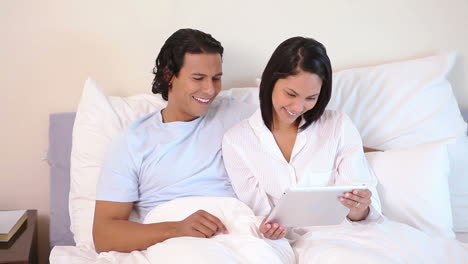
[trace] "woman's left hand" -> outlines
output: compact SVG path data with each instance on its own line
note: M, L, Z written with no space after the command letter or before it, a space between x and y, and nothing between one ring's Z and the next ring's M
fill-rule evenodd
M352 221L360 221L365 219L368 215L370 210L369 207L371 203L371 199L372 193L369 189L362 190L356 189L351 192L347 192L342 196L339 197L340 202L345 206L350 209L350 211L347 217Z

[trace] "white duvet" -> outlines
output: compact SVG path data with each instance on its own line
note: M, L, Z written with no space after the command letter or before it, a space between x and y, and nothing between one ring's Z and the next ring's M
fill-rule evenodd
M382 218L378 222L362 224L358 223L344 223L339 226L309 228L308 232L294 243L293 247L296 254L298 263L325 263L329 264L342 263L377 263L381 264L394 263L402 263L441 264L445 263L458 264L468 263L468 248L457 240L437 237L431 237L420 231L407 225Z
M143 251L134 251L130 253L109 252L98 254L90 247L83 247L60 246L53 249L50 256L50 263L135 263L140 264L163 263L296 263L293 250L285 239L274 241L262 239L257 227L261 219L254 216L247 206L233 198L207 197L189 197L175 200L164 204L152 210L145 218L145 223L182 220L187 216L200 209L205 210L220 218L229 230L229 234L219 234L209 239L185 237L174 238L154 245ZM468 249L464 248L461 243L455 240L430 237L419 231L406 225L382 219L379 223L363 224L355 224L345 223L339 226L310 228L308 233L304 235L293 244L295 253L299 256L298 263L435 263L468 263Z

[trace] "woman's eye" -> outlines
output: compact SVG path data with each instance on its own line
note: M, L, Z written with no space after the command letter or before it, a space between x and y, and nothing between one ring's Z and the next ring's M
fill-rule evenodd
M291 93L288 93L287 91L287 95L291 97L294 97L295 95Z
M314 98L307 98L307 100L311 101L315 101L316 99L316 97L312 97Z

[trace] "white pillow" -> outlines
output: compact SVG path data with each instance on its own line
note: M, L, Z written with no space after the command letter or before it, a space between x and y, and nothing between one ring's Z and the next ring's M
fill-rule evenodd
M450 199L447 177L450 171L446 142L439 141L419 145L414 147L390 150L383 152L374 152L366 153L367 158L379 181L377 188L382 206L382 213L390 219L410 225L430 235L454 238Z
M365 146L384 150L414 146L420 144L452 137L458 139L448 146L451 171L449 181L454 222L454 231L468 232L468 155L468 138L466 134L467 126L462 117L447 77L456 59L456 53L452 52L423 58L368 67L348 69L334 73L333 82L333 95L328 108L341 110L347 113L360 131Z
M161 97L144 94L125 98L119 97L108 97L98 88L93 80L88 79L85 84L81 99L78 107L73 129L71 159L69 207L72 233L77 246L85 246L93 248L92 229L96 191L96 187L104 154L107 149L108 145L119 132L134 120L146 114L163 108L166 103Z
M127 97L107 96L101 91L93 80L87 79L85 84L80 102L78 107L73 130L71 159L69 207L71 226L71 230L74 235L74 239L77 245L90 248L94 248L92 236L92 231L97 183L103 159L108 146L120 132L135 120L151 112L158 111L166 106L167 102L163 100L160 94L155 95L143 94ZM246 88L235 88L237 89L224 90L217 96L241 101L254 103L258 95L258 89L256 95Z
M448 145L448 150L450 162L450 171L449 184L451 199L454 227L454 232L468 232L468 136L462 135L455 140L455 143Z

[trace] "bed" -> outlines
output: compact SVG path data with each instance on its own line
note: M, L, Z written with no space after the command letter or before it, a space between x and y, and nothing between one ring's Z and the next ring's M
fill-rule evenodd
M468 118L468 109L459 109L447 78L456 58L456 54L452 52L407 61L346 70L334 73L334 94L329 108L344 111L351 117L360 131L366 146L386 151L366 154L380 182L380 193L384 213L393 220L404 223L434 237L443 237L448 240L457 239L455 243L463 247L468 255L468 162L468 140L465 122ZM138 117L164 107L164 101L153 95L137 95L125 98L105 95L95 82L87 79L77 112L50 114L48 159L50 167L50 263L152 263L146 251L136 251L129 253L114 252L97 255L93 249L91 231L96 175L99 170L99 163L95 161L116 134ZM219 96L256 104L258 87L228 89L222 92ZM429 190L438 196L436 200L426 200L423 194ZM454 251L449 244L444 244L449 256ZM432 220L427 223L419 221L420 217L427 217ZM395 191L399 192L398 199L391 195ZM463 259L455 259L453 263L463 263ZM422 188L413 189L423 181ZM405 171L399 171L395 164L399 165ZM167 249L169 255L178 252ZM416 211L417 216L406 213ZM402 200L406 207L401 209ZM407 175L414 176L409 181ZM452 255L458 258L460 253ZM434 203L427 207L427 202ZM409 159L411 164L404 163Z

